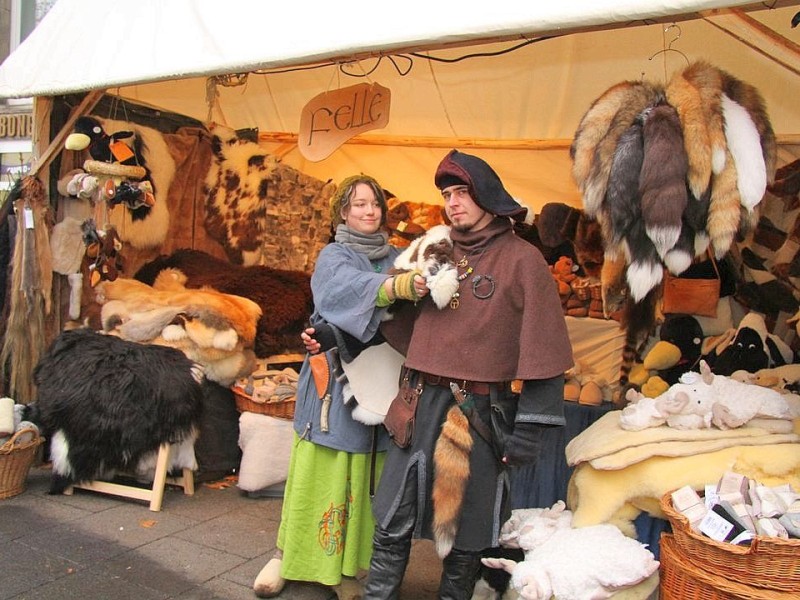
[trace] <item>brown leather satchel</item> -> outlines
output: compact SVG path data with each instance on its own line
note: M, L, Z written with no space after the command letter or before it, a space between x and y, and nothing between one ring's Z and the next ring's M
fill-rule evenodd
M684 314L711 317L716 317L718 303L720 298L721 286L721 280L716 261L709 250L709 256L715 271L716 277L711 279L676 277L665 270L663 288L662 311L666 314Z
M398 393L390 405L383 423L394 443L401 448L409 447L413 437L417 404L423 388L421 377L415 387L411 385L409 373L405 372Z

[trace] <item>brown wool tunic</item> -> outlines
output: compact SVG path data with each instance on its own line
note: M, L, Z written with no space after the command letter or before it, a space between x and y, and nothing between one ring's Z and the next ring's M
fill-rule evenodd
M473 272L460 283L458 308L454 310L448 307L440 310L428 298L421 301L407 353L406 367L455 379L490 382L552 378L573 366L572 352L559 298L547 265L538 249L514 235L509 219L497 218L479 232L451 232L456 260L466 255ZM490 276L494 284L494 293L484 300L473 294L473 281L476 276L482 277L475 291L482 296L491 291Z

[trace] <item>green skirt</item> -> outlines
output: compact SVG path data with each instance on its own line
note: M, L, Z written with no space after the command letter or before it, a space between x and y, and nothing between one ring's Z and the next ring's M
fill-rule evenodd
M375 525L369 493L372 453L350 453L321 446L299 439L295 433L284 497L277 545L283 552L281 575L288 580L315 582L331 586L339 584L343 575L353 577L361 570L368 570L372 551L372 541ZM379 452L376 457L375 478L376 485L384 464L385 452Z

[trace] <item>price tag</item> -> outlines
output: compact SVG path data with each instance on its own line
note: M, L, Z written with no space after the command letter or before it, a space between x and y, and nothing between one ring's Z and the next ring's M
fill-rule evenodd
M698 528L701 532L713 539L720 542L724 541L733 528L733 524L729 522L714 512L709 511L701 522Z
M34 220L33 211L29 208L23 208L23 214L24 224L26 229L34 229Z

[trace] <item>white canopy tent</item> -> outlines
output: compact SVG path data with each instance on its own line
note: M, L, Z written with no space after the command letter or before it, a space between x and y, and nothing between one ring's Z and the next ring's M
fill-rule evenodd
M800 137L800 55L791 21L799 2L760 3L705 0L576 0L569 2L421 2L413 0L379 9L373 3L356 0L324 5L236 0L222 3L193 0L59 0L32 34L0 67L0 97L40 97L102 89L127 99L203 120L222 122L234 128L258 128L264 145L282 155L286 163L323 180L338 180L358 170L372 174L403 200L437 202L431 176L438 161L450 147L469 149L490 161L515 196L535 210L548 201L581 204L570 175L569 144L580 119L593 100L614 83L632 79L663 81L689 61L704 59L757 88L763 96L784 156L794 156ZM303 106L320 92L364 82L377 82L392 91L391 117L386 128L360 136L318 163L305 160L293 145ZM38 117L37 134L47 143L45 119Z

